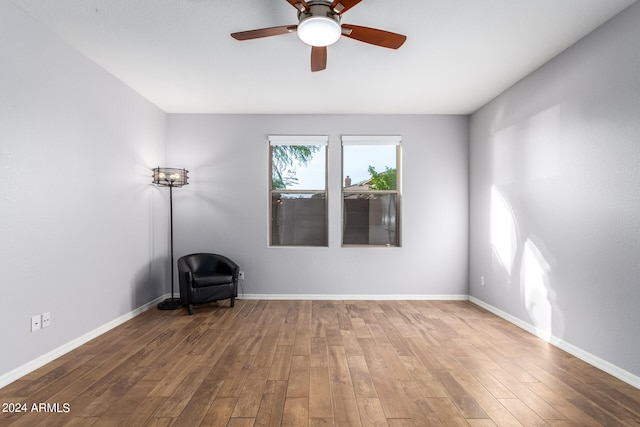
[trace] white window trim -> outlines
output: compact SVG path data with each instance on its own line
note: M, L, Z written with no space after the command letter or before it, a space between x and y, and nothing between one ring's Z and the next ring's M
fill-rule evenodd
M341 135L342 145L400 145L403 138L399 135Z
M313 145L322 146L327 146L329 138L327 135L269 135L268 137L270 146L288 145L299 146Z

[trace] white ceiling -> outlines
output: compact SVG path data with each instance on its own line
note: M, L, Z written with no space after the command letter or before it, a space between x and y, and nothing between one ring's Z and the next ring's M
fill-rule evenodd
M229 37L232 32L297 23L296 10L284 0L11 0L70 44L166 112L175 113L296 113L469 114L637 0L365 0L343 15L342 22L372 27L404 34L409 38L399 50L391 50L344 38L329 48L327 70L315 73L310 72L310 49L293 34L240 42Z

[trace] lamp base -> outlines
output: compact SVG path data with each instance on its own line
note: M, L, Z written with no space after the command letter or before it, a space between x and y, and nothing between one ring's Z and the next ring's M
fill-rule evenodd
M168 298L163 301L159 303L158 304L157 306L159 310L175 310L183 307L181 300L178 298Z

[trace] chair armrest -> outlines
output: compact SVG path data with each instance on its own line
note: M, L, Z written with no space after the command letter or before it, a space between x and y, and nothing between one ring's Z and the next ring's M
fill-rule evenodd
M183 259L178 259L178 271L179 287L181 295L188 298L189 292L192 282L192 272L187 262Z
M226 257L221 255L217 255L218 259L218 266L219 270L228 273L232 275L234 279L234 281L238 281L239 271L239 266L233 261Z

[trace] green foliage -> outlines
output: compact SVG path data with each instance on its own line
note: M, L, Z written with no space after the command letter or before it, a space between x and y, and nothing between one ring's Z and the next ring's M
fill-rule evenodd
M296 184L298 180L295 176L295 165L306 166L312 159L315 152L319 151L320 147L316 146L276 145L272 147L272 189L277 190L284 190L289 186Z
M369 166L368 171L371 176L369 188L373 190L396 190L397 178L396 169L394 168L384 167L387 169L383 172L377 172L373 166Z

